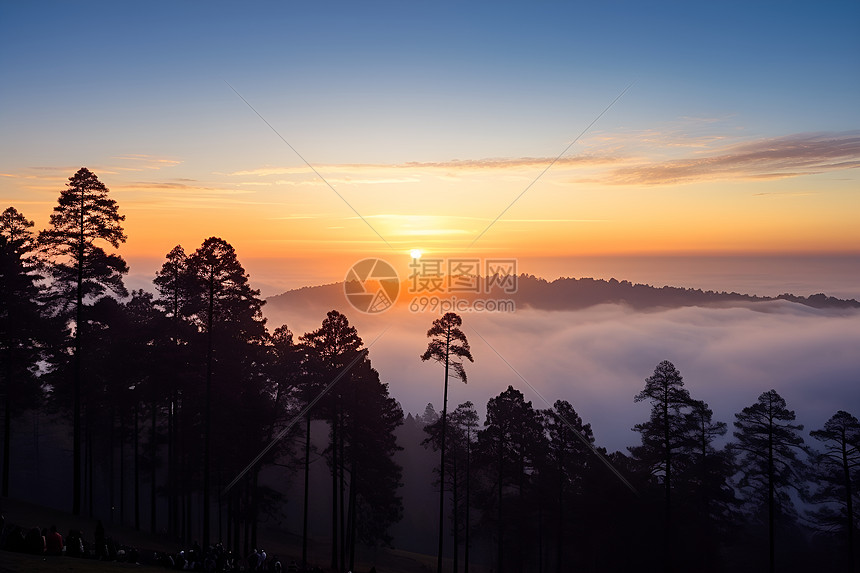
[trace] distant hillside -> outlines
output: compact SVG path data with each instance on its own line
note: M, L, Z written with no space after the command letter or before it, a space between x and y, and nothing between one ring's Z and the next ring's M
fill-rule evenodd
M455 296L459 299L492 298L508 298L514 300L518 309L527 308L546 310L577 310L600 304L622 304L637 310L699 306L714 306L782 300L818 309L860 309L860 302L853 299L843 300L819 293L808 296L799 296L787 293L776 296L763 296L730 292L707 291L668 286L658 287L642 284L635 284L625 280L582 278L561 278L551 281L530 275L519 275L516 293L508 294L496 290L488 294L451 293L447 292L435 293L440 299ZM324 312L334 308L342 309L347 305L342 282L296 289L268 298L269 308L299 308ZM408 282L401 284L401 295L398 300L398 306L405 306L416 296L407 292Z
M561 278L551 282L532 276L520 276L517 294L511 297L521 306L547 310L569 310L580 309L599 304L625 304L637 310L694 306L709 306L729 303L785 300L815 308L860 308L860 302L853 299L843 300L816 293L807 297L785 294L774 297L690 289L669 286L657 287L623 281L586 278Z

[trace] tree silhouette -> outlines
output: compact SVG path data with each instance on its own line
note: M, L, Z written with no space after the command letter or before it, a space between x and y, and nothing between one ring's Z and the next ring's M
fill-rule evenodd
M107 254L97 241L105 242L115 248L126 239L121 224L125 217L119 214L117 202L108 197L109 189L88 168L82 168L70 178L66 189L62 190L50 221L50 227L39 234L39 240L53 259L50 271L58 298L66 303L63 308L74 308L73 418L73 514L81 515L81 359L83 339L85 300L96 298L108 290L122 296L128 294L122 282L122 275L129 270L125 262L119 255Z
M733 458L729 450L716 450L713 442L727 433L727 425L723 422L713 421L713 412L704 401L692 400L688 414L689 440L688 463L680 475L688 492L688 501L686 505L688 526L685 530L687 536L694 536L694 543L685 544L695 551L701 570L714 569L719 559L719 538L725 535L739 518L738 511L739 502L729 482L731 476L735 471Z
M398 403L389 395L388 385L381 382L377 371L371 367L369 359L365 358L354 367L343 391L346 417L343 426L342 436L347 443L342 459L344 466L349 468L349 506L346 539L349 551L348 570L355 570L355 543L359 540L370 547L379 543L390 546L392 539L388 532L389 527L401 519L403 511L402 502L398 492L402 471L393 458L395 452L400 449L396 442L394 430L403 423L403 413Z
M447 412L447 400L449 371L453 370L453 375L466 383L467 378L462 361L463 357L474 363L466 336L459 328L462 324L462 319L455 313L449 312L434 321L426 336L431 338L426 351L421 356L421 361L434 360L444 365L444 384L441 437L440 442L440 481L438 550L437 559L437 573L441 573L442 567L444 528L444 498Z
M198 330L191 322L200 298L195 296L197 283L189 267L189 259L181 245L177 245L167 254L164 262L153 280L158 296L154 302L170 319L169 331L162 334L168 334L172 342L172 348L166 348L160 360L168 363L167 378L170 385L167 410L168 434L167 440L168 488L168 530L174 535L187 534L185 527L181 527L179 522L180 512L179 506L181 486L180 476L190 471L181 467L188 454L181 448L182 438L180 422L183 418L184 381L192 377L190 350Z
M810 512L810 516L819 528L828 533L837 533L845 536L847 551L847 570L853 572L855 568L855 531L859 525L855 511L855 499L860 491L860 423L857 418L847 412L840 410L825 423L823 428L811 431L810 435L823 444L825 450L813 456L814 468L813 481L817 487L810 497L811 503L824 504L821 508Z
M633 429L641 434L642 445L629 448L634 457L648 465L653 475L662 476L664 493L664 564L667 569L671 569L672 505L673 471L680 465L687 446L688 418L684 415L689 409L691 402L690 394L683 386L683 379L680 373L671 362L664 360L657 365L653 374L645 382L645 388L634 397L636 402L650 400L652 405L651 415L648 422L636 425Z
M497 560L497 572L502 573L505 563L505 548L514 552L512 570L523 570L523 551L532 545L526 536L531 520L528 514L530 507L526 498L526 480L534 471L534 452L542 450L542 436L535 411L530 402L525 401L523 393L509 386L506 390L488 401L485 427L479 434L479 444L482 459L495 478L492 488L495 500L490 495L485 504L488 508L495 504L495 513ZM508 524L512 524L517 531L513 542L508 538ZM491 518L489 510L486 515Z
M580 416L569 402L557 399L552 408L541 412L547 438L547 456L557 479L556 486L555 509L557 513L556 534L556 569L561 573L569 559L564 551L569 546L579 545L575 542L568 543L569 528L568 523L568 498L585 495L587 473L591 467L591 461L594 455L584 443L583 439L593 445L594 437L590 424L584 424ZM578 433L582 437L577 437L574 432Z
M297 375L297 395L300 402L306 404L311 402L321 389L319 375L320 359L313 346L304 342L296 345L291 359L298 370ZM305 416L303 472L304 476L303 491L302 546L302 566L307 568L308 534L310 482L311 425L314 413L309 409Z
M315 362L310 365L315 387L321 388L332 379L348 364L352 361L363 345L355 327L351 326L346 316L335 310L328 312L319 329L303 335L299 340L313 351L308 355ZM343 553L339 551L338 539L345 548L345 541L339 531L339 515L343 513L343 502L339 503L339 489L343 492L343 460L340 453L343 436L343 400L335 393L327 397L322 406L328 413L331 425L330 431L329 461L332 474L332 495L331 536L332 540L331 565L332 569L339 569L339 562ZM306 388L305 392L314 392L311 388Z
M803 439L799 432L803 429L802 425L792 423L795 419L795 413L787 408L785 400L773 389L761 394L756 403L735 414L735 441L730 445L732 450L738 452L742 477L739 484L741 488L750 492L751 500L760 507L766 503L768 520L769 556L769 568L772 573L775 569L775 522L778 513L780 517L792 517L795 513L788 491L791 487L799 491L802 487L805 469L798 453L804 452Z
M664 501L663 510L665 523L663 534L663 550L664 564L667 570L671 568L672 504L673 471L680 465L687 445L688 419L685 415L691 404L690 394L684 386L684 380L675 365L665 359L657 365L652 375L645 379L645 388L633 399L637 402L651 400L651 417L647 422L635 425L633 429L642 435L642 445L629 448L634 457L648 465L653 476L662 476L663 481Z
M44 290L40 282L43 278L39 270L40 263L36 255L36 245L31 229L33 222L28 220L13 207L8 207L0 216L0 362L3 366L0 370L4 400L4 426L2 495L8 498L11 460L11 421L14 416L39 403L41 396L41 388L36 373L39 361L46 358L46 345L48 334L43 308Z
M260 309L265 302L259 298L259 291L251 288L248 282L248 276L240 263L232 246L221 238L209 237L188 260L189 270L196 280L197 309L196 322L206 335L206 356L204 406L203 493L203 545L208 546L210 539L210 511L212 442L213 388L216 360L223 357L219 365L222 370L241 371L242 355L246 352L242 345L251 342L262 342L265 335L265 322ZM219 397L226 398L220 391Z
M469 551L469 530L470 526L469 509L471 490L471 463L472 451L478 425L478 415L472 403L468 401L458 406L448 417L446 440L446 463L445 474L447 478L446 485L452 492L452 506L450 518L452 522L454 547L453 558L453 569L458 572L460 539L465 537L465 570L468 571ZM434 421L424 426L424 432L428 435L421 443L426 447L431 446L434 451L441 450L441 439L442 419L436 416L429 403L424 412L429 412L426 417ZM439 475L439 466L433 469ZM465 486L465 494L461 493ZM462 515L464 522L460 521Z
M464 522L462 528L464 535L464 572L468 573L470 562L470 534L471 526L470 513L472 480L471 476L472 458L472 453L479 423L478 414L470 400L457 407L452 416L452 421L456 426L461 437L459 450L465 465L464 472L465 494L463 503L464 511ZM459 533L455 525L455 540L459 539ZM455 556L458 554L455 546Z
M425 408L423 414L417 415L415 419L419 421L422 425L427 425L435 423L439 418L439 416L436 412L432 404L433 403L428 403Z

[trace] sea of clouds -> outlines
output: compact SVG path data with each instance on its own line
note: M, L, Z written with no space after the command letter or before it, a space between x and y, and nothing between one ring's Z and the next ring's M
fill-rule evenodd
M598 445L622 451L640 441L631 426L648 418L649 405L632 401L660 360L670 360L679 369L692 396L709 403L717 419L732 424L735 413L754 402L761 393L773 388L782 395L807 431L818 428L839 408L860 416L860 312L818 310L783 301L717 308L688 307L641 313L620 305L602 305L579 311L548 311L522 310L512 313L463 313L464 331L470 342L475 364L467 364L468 384L452 379L449 386L449 408L471 399L483 417L487 400L513 385L537 408L548 408L557 398L571 402L584 421L592 424ZM415 314L399 308L379 315L366 315L352 309L341 309L358 329L366 345L371 343L370 360L406 413L421 413L429 401L441 411L443 368L439 364L422 362L419 357L427 345L426 332L437 315L426 313ZM318 327L325 313L301 308L269 316L271 327L287 322L297 335Z

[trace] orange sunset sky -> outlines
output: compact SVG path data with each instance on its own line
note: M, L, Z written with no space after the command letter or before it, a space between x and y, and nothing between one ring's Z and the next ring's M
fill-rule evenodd
M743 6L734 20L715 7L612 10L594 6L552 6L554 18L519 7L463 12L452 21L449 5L432 8L376 6L366 10L264 5L262 14L216 4L199 13L186 6L158 18L132 7L77 11L61 4L44 13L28 6L4 6L0 27L0 126L0 199L44 227L65 181L82 165L97 173L119 204L129 239L120 249L135 271L150 273L176 243L191 251L212 234L231 242L248 268L265 259L269 275L281 274L292 285L339 280L349 262L368 256L407 257L411 248L435 256L565 257L860 254L860 118L859 41L851 24L857 5L811 14L808 10ZM65 42L65 30L85 23L99 32ZM576 17L593 23L586 30L565 25ZM559 265L555 276L576 273Z

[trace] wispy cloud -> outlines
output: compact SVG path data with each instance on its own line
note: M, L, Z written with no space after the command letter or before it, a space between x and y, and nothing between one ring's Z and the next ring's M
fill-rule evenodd
M682 127L670 126L665 129L622 134L596 134L589 139L589 153L562 157L553 165L553 171L586 170L575 182L617 185L669 185L721 179L768 180L856 168L860 166L860 131L825 133L806 133L727 144L737 136L730 133L689 133L684 130L689 124L710 125L722 121L714 118L687 118ZM355 185L420 183L423 175L454 181L464 174L522 177L553 162L551 157L518 157L512 158L454 159L440 162L406 162L395 164L330 164L317 166L331 184ZM320 183L306 166L289 167L265 166L260 168L231 172L229 176L260 177L282 176L274 185L314 185ZM666 159L686 151L686 157ZM242 185L254 184L245 180Z
M378 173L397 171L430 172L441 171L445 172L465 170L470 171L531 169L545 167L555 159L551 157L521 157L513 158L455 159L439 162L422 162L418 161L393 164L327 164L315 166L318 171L327 174L354 174L371 172ZM289 167L266 166L258 168L227 173L231 176L255 176L262 177L278 175L305 175L312 174L311 170L305 166ZM578 155L562 158L556 161L556 166L601 166L621 162L624 158L607 155ZM365 179L344 177L339 179L326 177L330 182L337 181L345 183L396 183L417 181L416 177L406 177L371 179Z
M255 192L253 190L243 189L214 187L190 184L178 182L143 181L112 185L114 189L139 190L181 192L185 192L194 194L203 193L210 195L227 195L250 194Z
M182 161L166 158L162 158L145 154L128 154L124 155L111 157L123 163L117 166L111 166L110 169L114 169L118 171L133 171L156 170L181 164Z
M806 133L759 140L732 145L710 153L682 159L623 167L614 170L604 179L607 183L648 185L675 184L721 179L777 179L860 167L860 131L834 133Z

